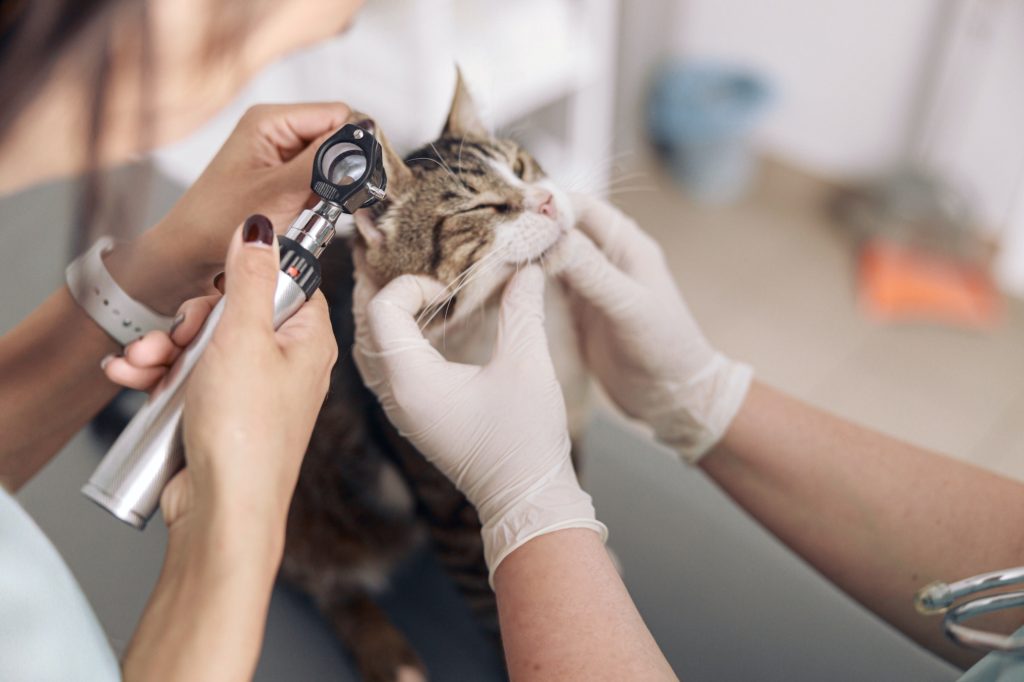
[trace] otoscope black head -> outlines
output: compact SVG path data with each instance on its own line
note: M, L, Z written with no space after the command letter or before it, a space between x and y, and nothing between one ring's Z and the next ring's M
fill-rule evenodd
M370 132L355 124L347 124L324 142L318 150L314 161L311 186L312 190L323 199L340 207L345 212L350 214L361 208L366 208L384 198L387 180L383 165L383 155L381 146Z

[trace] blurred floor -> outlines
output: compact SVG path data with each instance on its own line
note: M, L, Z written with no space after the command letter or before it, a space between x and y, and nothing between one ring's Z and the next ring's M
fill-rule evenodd
M614 194L612 198L663 245L685 296L706 334L723 352L753 364L760 378L816 405L901 438L1024 480L1024 303L1010 300L1004 325L992 334L924 325L882 326L864 319L857 310L854 295L854 262L848 241L822 208L830 186L776 163L766 163L756 187L745 201L733 206L700 206L687 199L653 162L643 162L645 172L621 183L632 190Z

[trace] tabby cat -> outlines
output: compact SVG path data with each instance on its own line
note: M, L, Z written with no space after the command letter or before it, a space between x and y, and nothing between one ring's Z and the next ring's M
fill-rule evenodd
M431 541L440 561L468 601L482 627L497 638L496 604L488 584L476 511L452 485L390 426L372 394L363 386L349 352L353 342L351 254L338 243L325 252L323 290L331 303L332 319L341 354L305 460L289 516L283 575L313 597L351 652L364 678L371 682L425 679L426 674L415 652L370 596L384 586L394 566L422 543ZM575 220L567 196L549 181L536 161L514 141L493 138L480 123L472 100L459 76L449 117L440 138L400 159L379 132L388 179L387 199L357 216L358 239L365 245L369 270L380 285L403 273L428 274L451 286L446 297L427 310L422 319L427 335L451 361L486 363L493 345L500 291L518 265L547 258ZM550 345L574 427L581 421L587 383L560 288L551 281L546 304Z

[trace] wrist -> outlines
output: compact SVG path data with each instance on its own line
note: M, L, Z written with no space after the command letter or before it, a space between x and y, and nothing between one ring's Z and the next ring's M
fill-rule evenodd
M672 384L670 390L674 394L664 400L665 409L649 417L648 421L659 441L674 449L686 463L694 465L721 440L742 405L752 383L753 371L749 365L731 360L720 353L714 352L705 368L689 380Z
M218 270L217 264L206 263L194 257L180 239L175 239L168 232L166 227L160 224L142 234L132 241L118 244L104 259L104 263L114 279L131 297L160 314L173 315L185 300L209 293L213 278Z
M194 519L183 519L169 528L168 556L174 550L180 553L182 571L195 576L246 578L254 584L271 585L275 579L283 553L284 541L284 524L276 522L259 522L250 517L241 518L233 514L196 514Z
M216 671L218 679L249 679L255 668L274 581L280 560L280 551L270 551L260 543L248 542L246 528L224 517L203 518L193 514L193 520L205 523L188 523L184 517L169 525L169 539L162 573L122 663L124 679L210 679L211 671Z
M593 530L601 536L602 542L607 539L607 527L597 520L591 497L580 487L570 460L567 456L557 470L543 479L542 483L522 493L514 499L505 502L502 508L492 511L485 506L480 509L485 559L488 566L492 588L494 574L501 562L516 549L537 537L568 528L584 528Z

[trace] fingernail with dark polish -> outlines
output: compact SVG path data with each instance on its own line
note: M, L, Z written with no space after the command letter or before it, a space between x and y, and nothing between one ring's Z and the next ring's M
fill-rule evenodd
M261 214L255 214L247 218L244 225L242 234L243 240L246 244L261 244L269 247L273 242L273 238L274 234L272 225L269 219L265 216Z
M168 331L168 336L173 335L174 331L178 328L185 318L185 313L179 313L174 319Z
M224 292L224 287L225 273L220 271L213 280L213 287L223 294Z

